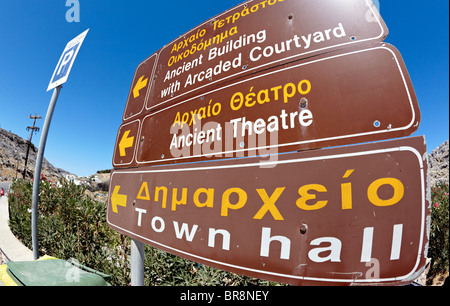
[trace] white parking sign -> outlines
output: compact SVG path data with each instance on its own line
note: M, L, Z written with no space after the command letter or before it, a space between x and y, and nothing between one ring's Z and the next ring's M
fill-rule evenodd
M47 90L48 91L66 82L73 64L80 48L89 30L88 29L69 42L66 46L63 52L54 72Z

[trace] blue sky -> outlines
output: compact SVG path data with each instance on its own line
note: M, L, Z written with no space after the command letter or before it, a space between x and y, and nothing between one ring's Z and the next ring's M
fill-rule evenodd
M112 168L112 158L116 136L122 117L133 76L138 65L164 45L210 18L243 2L239 0L215 1L198 0L194 2L177 0L171 2L140 0L130 1L80 0L80 22L66 22L66 0L0 0L0 127L13 132L26 139L30 136L25 128L33 123L27 116L31 114L40 114L44 119L52 93L45 92L58 60L67 42L90 27L89 32L79 53L68 81L63 87L54 114L46 146L45 157L56 166L78 175L90 175L98 170ZM425 135L429 152L449 138L449 0L428 1L380 0L380 11L390 31L386 41L400 50L412 79L422 114L421 126L414 135ZM40 133L33 136L33 143L39 145ZM38 120L38 126L42 127L44 120Z

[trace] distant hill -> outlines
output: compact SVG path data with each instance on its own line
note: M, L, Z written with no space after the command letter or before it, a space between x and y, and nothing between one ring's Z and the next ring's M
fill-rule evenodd
M15 177L19 178L22 177L23 173L28 142L17 135L0 128L0 181L10 181ZM65 170L54 167L44 157L42 169L42 174L50 180L58 181L62 177L66 177L71 174ZM26 175L28 179L34 176L35 163L38 149L32 144L30 149L27 166L27 171Z

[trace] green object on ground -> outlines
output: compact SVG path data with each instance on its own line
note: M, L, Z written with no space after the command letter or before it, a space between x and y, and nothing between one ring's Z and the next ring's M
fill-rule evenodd
M19 281L22 285L29 286L105 286L109 285L106 281L108 275L103 274L94 270L90 269L93 273L85 271L73 263L58 259L52 260L31 261L17 262L13 262L11 261L7 263L8 268L8 272L14 276L15 280Z

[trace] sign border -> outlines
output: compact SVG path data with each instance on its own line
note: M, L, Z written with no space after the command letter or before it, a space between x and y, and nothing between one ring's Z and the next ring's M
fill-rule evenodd
M184 251L144 237L133 232L122 228L113 224L109 221L109 215L107 212L107 223L112 227L159 246L165 249L174 251L192 258L197 258L201 260L223 266L241 270L253 272L265 275L271 275L277 277L295 279L307 281L332 282L345 283L377 283L409 281L415 278L415 272L421 260L425 229L426 191L424 164L421 153L416 149L408 144L404 146L396 146L383 149L376 149L351 153L341 153L332 155L311 157L269 162L262 163L267 166L272 165L298 163L319 160L325 160L377 154L383 154L393 152L410 152L416 156L420 166L421 188L421 215L420 234L417 258L413 269L406 275L396 277L375 279L339 279L311 277L300 276L261 270L240 266L207 258ZM147 173L170 172L193 171L202 171L216 169L253 167L260 167L262 162L256 162L252 163L199 167L195 165L189 165L185 168L134 171L132 170L125 170L112 173L110 181L112 183L114 174L135 174ZM110 209L110 198L108 204L108 212ZM424 143L426 139L422 136ZM409 140L415 138L405 138ZM418 136L416 139L422 138Z

